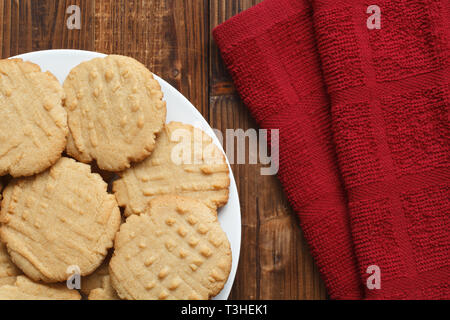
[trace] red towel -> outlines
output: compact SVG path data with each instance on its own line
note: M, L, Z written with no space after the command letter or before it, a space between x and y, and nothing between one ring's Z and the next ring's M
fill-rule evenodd
M332 298L339 299L361 298L378 299L450 299L450 205L449 52L449 6L446 0L378 1L381 12L381 29L369 29L367 25L367 8L371 3L360 1L312 0L312 8L307 0L266 0L258 5L232 18L214 30L214 36L239 93L261 127L280 129L280 180L295 211L299 216L303 231ZM368 267L373 265L380 269L381 289L369 289L366 285Z

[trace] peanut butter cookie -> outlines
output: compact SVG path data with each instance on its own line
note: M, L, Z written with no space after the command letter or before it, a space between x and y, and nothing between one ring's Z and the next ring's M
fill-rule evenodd
M119 208L113 195L107 193L107 185L98 174L91 173L90 166L68 158L61 158L53 167L37 176L14 180L4 190L0 216L0 238L6 245L12 260L27 276L36 281L55 282L67 280L69 267L76 266L80 269L81 276L88 275L94 271L103 261L113 244L113 239L120 225L121 220Z
M141 161L150 155L155 145L156 136L162 129L166 116L166 106L160 86L148 69L133 58L115 55L111 55L104 58L97 58L84 62L72 69L63 85L66 95L65 105L68 113L68 123L70 131L67 148L67 153L80 161L87 163L96 160L99 168L108 171L120 171L129 167L131 162Z
M144 211L149 201L156 196L168 194L176 194L201 200L210 207L215 209L226 204L229 196L229 169L223 154L208 135L201 130L190 125L174 122L167 124L157 140L156 148L150 157L143 161L120 173L121 178L115 181L113 185L113 191L118 201L119 205L125 207L125 215L138 214Z
M121 227L115 239L115 251L110 263L110 274L113 286L122 299L208 299L218 294L222 289L228 278L231 267L231 251L229 242L218 221L216 211L208 207L202 202L194 199L175 196L163 196L152 199L147 212L140 215L131 215Z
M63 283L53 284L43 284L34 282L24 276L18 276L16 280L13 284L9 285L0 286L0 300L80 300L81 297L77 290L70 290Z
M42 72L39 66L30 62L25 62L20 59L6 59L0 61L0 176L10 174L15 177L30 176L46 170L58 160L66 146L68 130L66 112L62 105L64 92L58 80L49 72Z

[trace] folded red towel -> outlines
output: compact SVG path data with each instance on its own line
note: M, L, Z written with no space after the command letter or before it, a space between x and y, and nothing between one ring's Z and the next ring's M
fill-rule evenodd
M381 289L366 290L365 298L404 298L441 299L450 298L450 208L449 185L450 178L449 87L449 35L445 23L449 21L448 2L443 0L377 1L382 13L380 29L369 30L366 23L368 17L366 1L315 0L311 9L308 0L267 0L229 20L214 30L214 35L238 91L261 127L280 129L280 179L291 203L300 218L301 225L332 298L362 298L361 287L366 287L367 267L377 265L381 272ZM339 177L343 177L345 189L341 185Z
M349 219L346 208L346 202L338 173L335 153L332 140L329 104L325 91L320 68L318 53L315 46L311 8L306 1L276 0L268 0L250 9L231 19L214 30L214 35L238 91L258 123L265 128L275 128L280 130L280 165L279 176L291 205L300 218L301 225L306 239L327 286L330 297L337 298L357 299L363 296L357 270L356 261L351 242Z
M332 103L332 120L339 165L348 195L353 239L362 277L367 277L366 269L373 264L381 269L381 290L366 290L366 298L450 299L450 208L449 185L450 177L449 80L447 29L445 16L449 1L423 0L404 1L400 0L376 1L381 11L381 29L369 30L366 23L367 1L316 0L314 4L314 26L325 80Z

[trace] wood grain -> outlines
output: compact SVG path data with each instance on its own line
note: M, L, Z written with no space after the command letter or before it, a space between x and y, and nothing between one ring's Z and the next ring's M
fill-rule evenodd
M261 1L259 0L71 0L0 0L0 54L4 58L30 51L61 48L72 48L128 55L141 61L154 72L164 78L180 91L194 104L213 127L221 130L241 128L245 130L257 127L236 93L211 35L212 29L220 23ZM326 292L299 228L298 223L283 193L278 178L271 176L260 176L260 165L232 165L238 187L242 213L242 244L239 268L230 299L326 299ZM69 30L66 26L67 15L66 10L69 5L78 5L82 9L81 30Z

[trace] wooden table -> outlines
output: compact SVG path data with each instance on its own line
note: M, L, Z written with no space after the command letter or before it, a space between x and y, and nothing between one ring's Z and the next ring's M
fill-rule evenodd
M221 130L241 128L245 130L256 127L233 87L231 80L224 67L211 34L213 28L239 12L257 4L259 0L33 0L0 0L0 53L3 58L36 50L63 48L80 49L127 55L138 59L154 72L169 82L190 100L213 127ZM277 178L273 176L260 176L260 165L232 165L239 192L242 214L242 243L239 267L230 299L326 299L326 292L302 235L297 220L287 202ZM70 16L66 11L70 5L78 5L81 10L81 29L69 30L65 23Z

